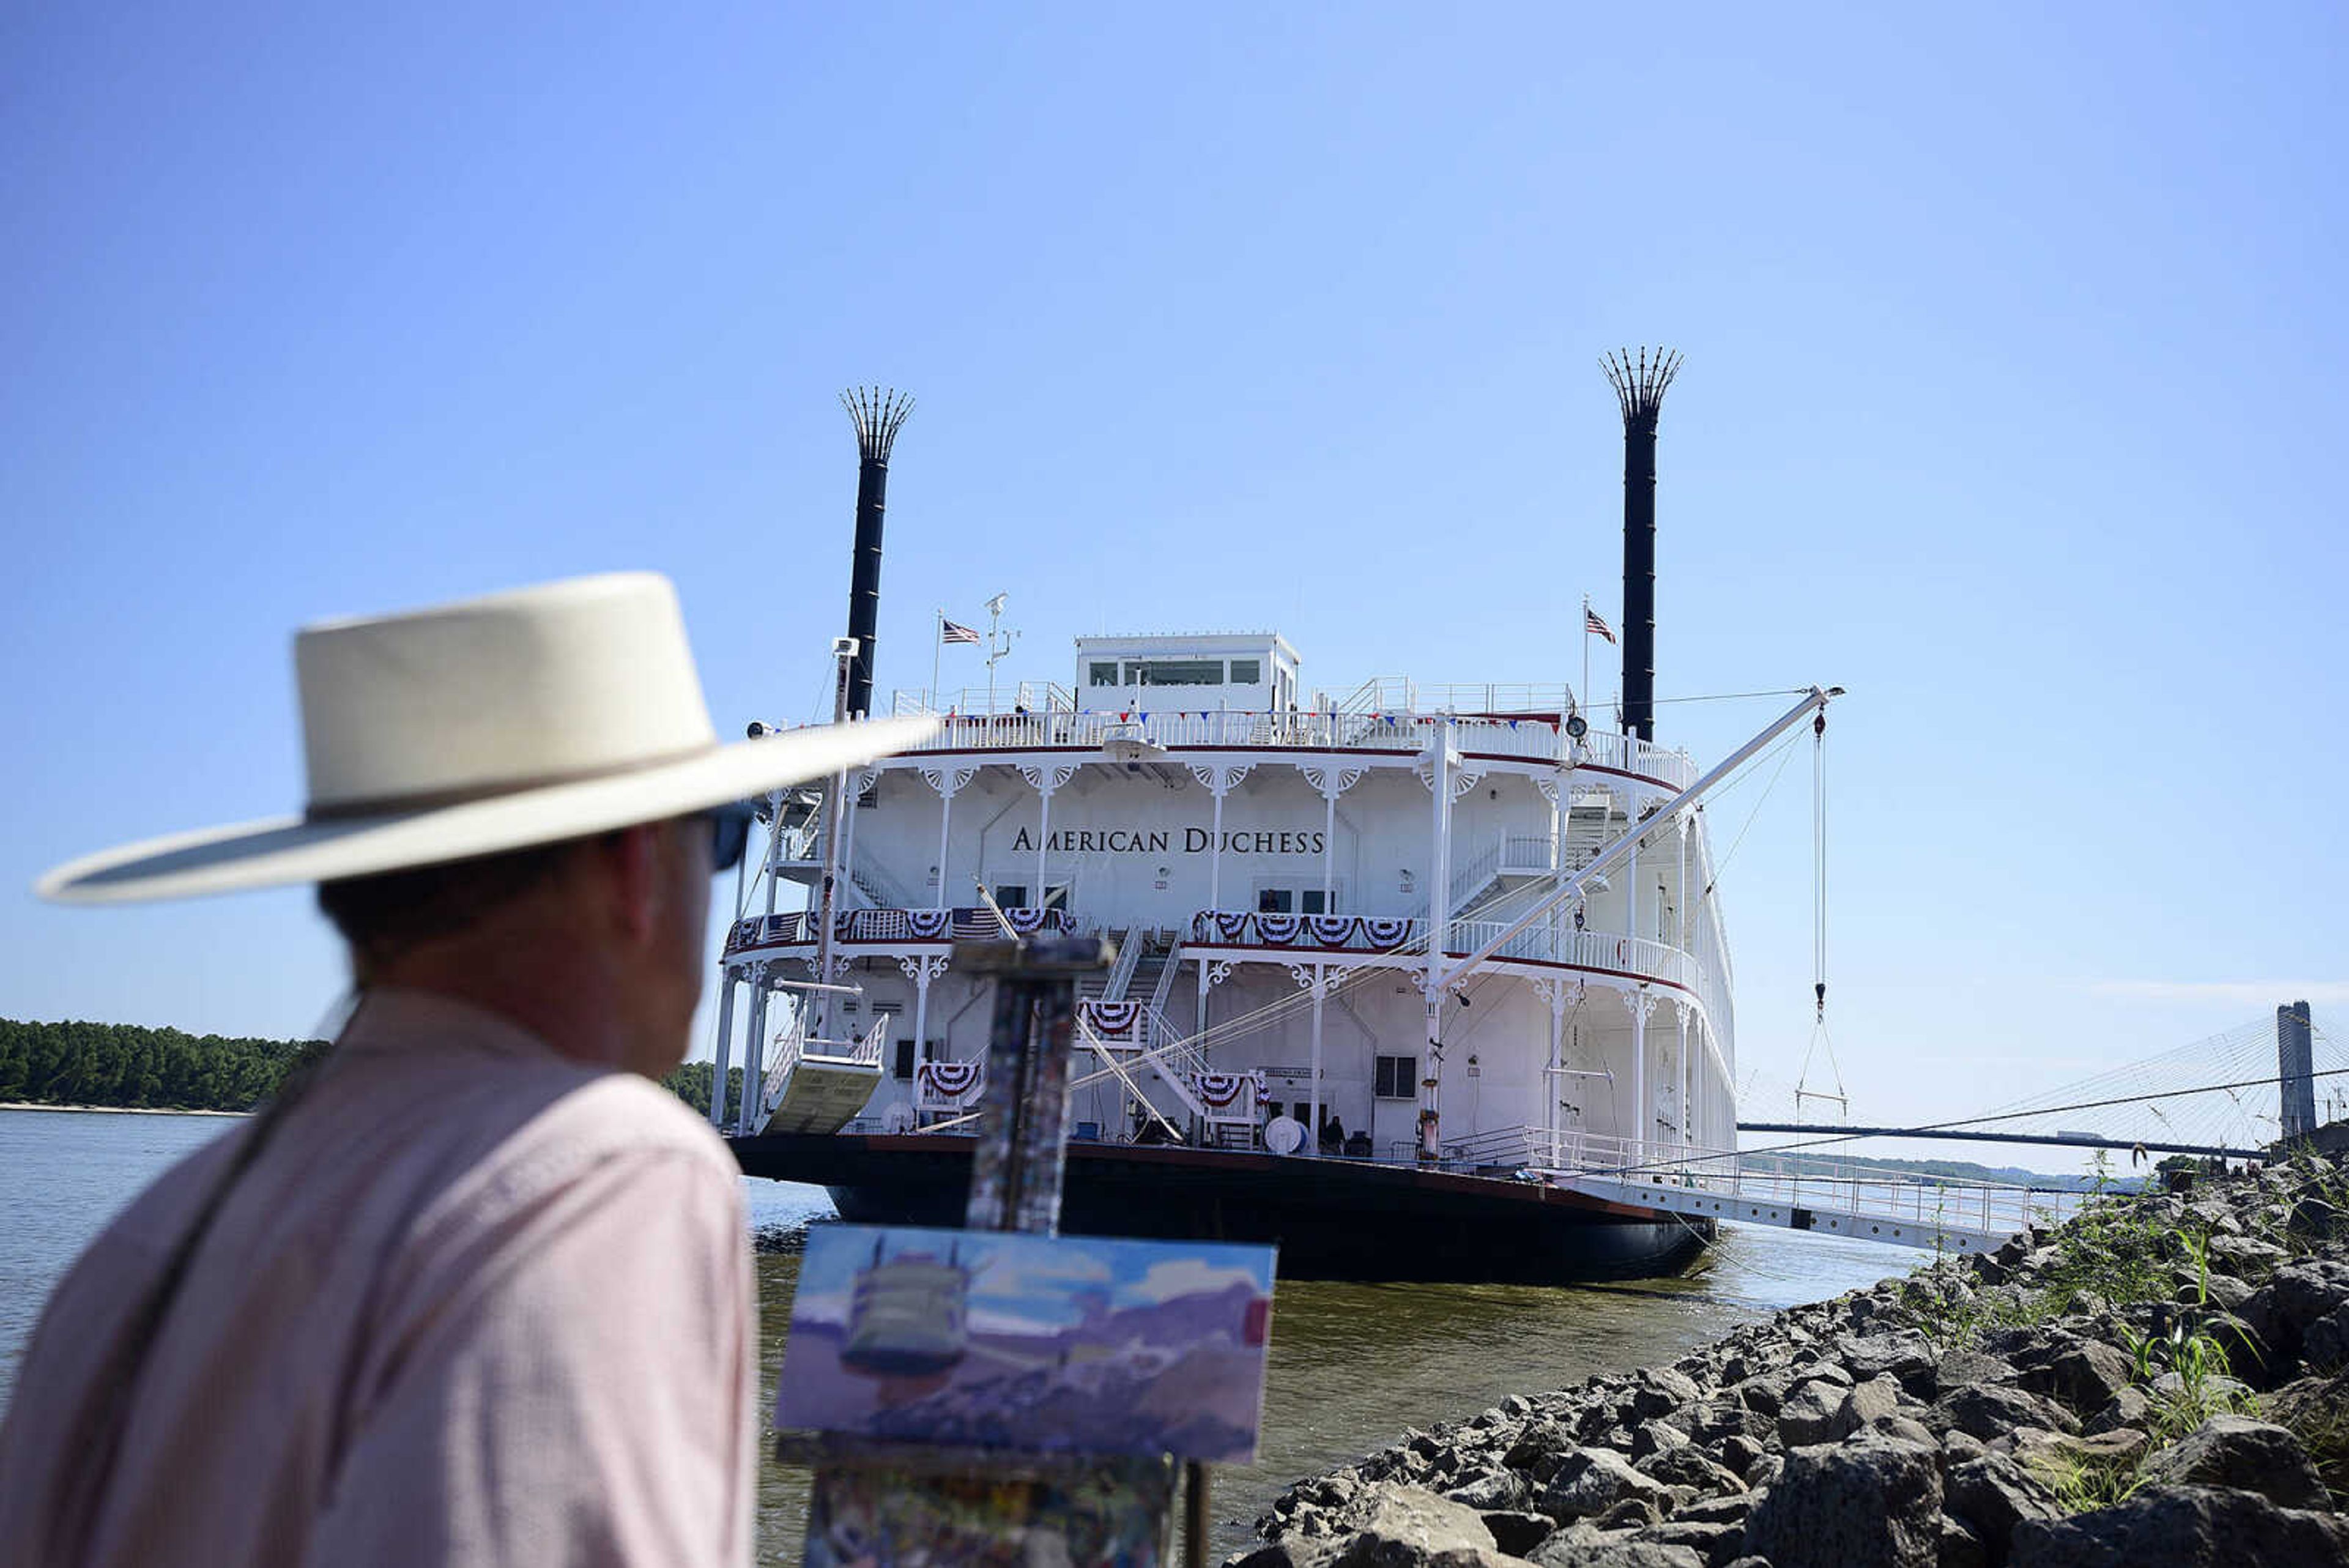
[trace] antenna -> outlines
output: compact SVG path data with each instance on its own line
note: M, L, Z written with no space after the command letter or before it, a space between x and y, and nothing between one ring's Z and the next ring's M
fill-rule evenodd
M1618 399L1625 431L1624 493L1624 562L1621 729L1645 742L1653 740L1656 440L1661 400L1682 363L1678 352L1642 347L1635 356L1627 348L1602 357L1601 366Z

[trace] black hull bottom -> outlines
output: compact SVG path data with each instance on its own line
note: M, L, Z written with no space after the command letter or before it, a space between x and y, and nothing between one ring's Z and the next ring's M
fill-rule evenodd
M1711 1224L1496 1176L1459 1175L1355 1162L1179 1148L1072 1144L1069 1155L1061 1229L1073 1234L1277 1243L1281 1277L1292 1279L1547 1283L1668 1274L1685 1267L1712 1236ZM740 1138L731 1144L745 1174L825 1186L844 1220L861 1223L959 1227L967 1197L971 1142L961 1137L843 1136Z

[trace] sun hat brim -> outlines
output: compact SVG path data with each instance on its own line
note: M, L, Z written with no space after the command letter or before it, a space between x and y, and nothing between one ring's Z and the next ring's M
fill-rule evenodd
M936 732L936 718L916 717L807 728L732 743L677 760L584 780L545 784L468 801L338 817L281 817L154 838L83 857L47 872L34 884L39 897L57 902L94 904L161 900L292 884L328 881L428 866L542 845L698 811L830 774L906 749Z

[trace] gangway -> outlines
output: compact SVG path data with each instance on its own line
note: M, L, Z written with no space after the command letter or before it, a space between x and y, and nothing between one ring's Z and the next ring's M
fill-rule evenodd
M776 1060L762 1086L763 1134L829 1134L837 1132L860 1114L881 1082L883 1051L891 1017L885 1012L861 1039L837 1041L805 1037L797 1023L776 1041Z
M1800 1157L1799 1164L1778 1158L1741 1156L1737 1151L1651 1143L1642 1147L1611 1136L1526 1129L1535 1159L1526 1168L1541 1179L1599 1199L1725 1222L1811 1231L1914 1248L1968 1253L1993 1251L2012 1240L2071 1219L2095 1198L2092 1193L1946 1179L1906 1179L1878 1168Z

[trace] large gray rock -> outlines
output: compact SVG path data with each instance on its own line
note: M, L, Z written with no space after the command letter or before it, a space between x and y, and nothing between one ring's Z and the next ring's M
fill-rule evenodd
M2142 1388L2132 1386L2118 1390L2110 1401L2084 1424L2084 1431L2093 1434L2126 1428L2145 1428L2150 1421L2151 1400Z
M1332 1568L1489 1568L1513 1560L1501 1556L1492 1533L1475 1511L1415 1487L1384 1487L1361 1519L1352 1536L1342 1543L1330 1561Z
M1821 1380L1803 1384L1789 1394L1778 1409L1775 1430L1782 1446L1791 1449L1831 1441L1841 1435L1836 1429L1837 1415L1848 1391Z
M1458 1479L1441 1494L1448 1500L1482 1512L1518 1509L1527 1501L1528 1487L1524 1476L1505 1468L1471 1470Z
M1627 1537L1602 1541L1572 1541L1556 1536L1537 1549L1531 1561L1542 1568L1705 1568L1705 1558L1690 1547L1630 1540Z
M2013 1461L2001 1455L1986 1454L1950 1467L1944 1480L1944 1510L1969 1523L1980 1542L1989 1568L1999 1568L2007 1562L2013 1529L2023 1521L2057 1518L2062 1511L2050 1490Z
M1747 1517L1743 1549L1767 1558L1775 1568L1933 1568L1939 1552L1942 1486L1935 1449L1871 1438L1837 1447L1790 1450L1783 1471Z
M2308 1366L2320 1373L2331 1373L2349 1365L2349 1303L2345 1303L2328 1314L2309 1324L2303 1331L2302 1355Z
M2012 1544L2011 1568L2317 1568L2349 1563L2349 1523L2334 1513L2282 1509L2255 1493L2199 1487L2147 1487L2115 1507L2055 1521L2026 1521L2017 1525Z
M2150 1484L2223 1487L2255 1491L2284 1508L2322 1509L2329 1506L2328 1495L2314 1466L2297 1438L2285 1428L2234 1415L2216 1415L2178 1442L2151 1455L2144 1463L2145 1473Z
M2029 1391L2052 1397L2074 1411L2085 1415L2096 1412L2111 1401L2119 1390L2131 1385L2132 1366L2127 1356L2111 1345L2088 1339L2069 1345L2047 1363L2020 1374L2019 1386Z
M2291 1253L2282 1247L2254 1238L2232 1236L2215 1236L2209 1241L2209 1256L2215 1271L2248 1279L2262 1278L2291 1261Z
M1586 1449L1565 1457L1536 1504L1542 1512L1561 1523L1601 1514L1625 1499L1645 1499L1661 1511L1671 1506L1670 1487L1634 1469L1630 1461L1609 1449Z
M2349 1264L2327 1259L2304 1261L2282 1268L2245 1301L2236 1313L2255 1336L2257 1351L2270 1380L2280 1379L2300 1356L2304 1330L2349 1302Z
M1630 1424L1661 1417L1681 1406L1697 1400L1701 1392L1693 1380L1684 1373L1671 1367L1646 1367L1636 1373L1630 1397Z
M1638 1462L1637 1469L1669 1486L1683 1488L1704 1497L1726 1497L1743 1493L1746 1489L1739 1475L1692 1447L1658 1453Z
M1545 1515L1523 1510L1485 1511L1480 1516L1491 1532L1499 1551L1508 1555L1526 1557L1556 1531L1556 1524Z
M1842 1347L1841 1361L1857 1386L1878 1376L1890 1376L1918 1397L1929 1397L1934 1390L1934 1357L1930 1343L1916 1330L1903 1330L1856 1340Z
M1935 1366L1936 1389L1943 1391L1971 1384L2002 1385L2016 1382L2020 1369L2003 1357L1973 1348L1961 1348L1950 1351L1940 1358Z
M1547 1482L1560 1459L1578 1446L1568 1428L1554 1418L1538 1418L1528 1423L1506 1452L1503 1462L1507 1468L1527 1473L1537 1482Z
M1937 1432L1955 1428L1986 1442L2026 1426L2069 1433L2078 1431L2078 1421L2067 1411L2044 1397L2013 1387L1973 1385L1945 1393L1924 1419Z
M1865 1428L1899 1416L1901 1386L1889 1374L1854 1386L1840 1400L1830 1424L1829 1439L1839 1440Z

